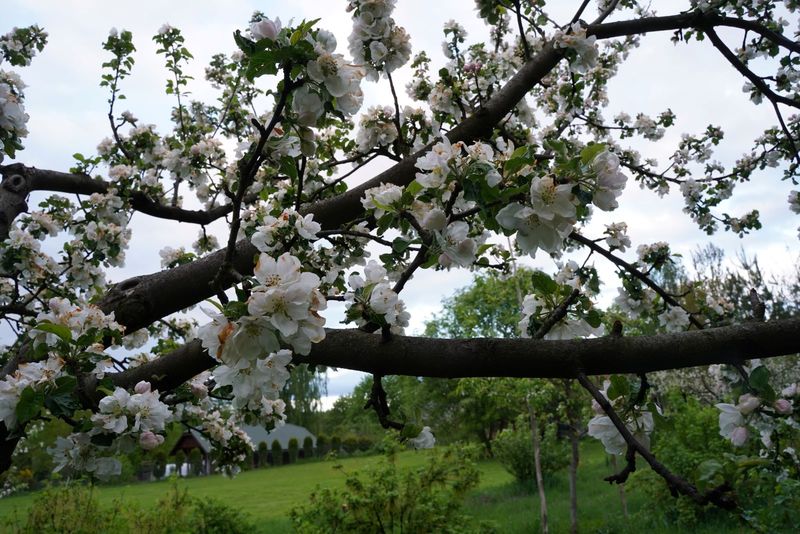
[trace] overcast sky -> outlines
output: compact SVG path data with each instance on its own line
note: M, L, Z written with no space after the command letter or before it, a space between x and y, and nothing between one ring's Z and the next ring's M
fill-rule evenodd
M203 82L203 69L213 53L234 51L233 30L244 27L255 9L284 21L321 18L318 26L334 32L344 55L351 24L345 1L310 0L289 2L230 0L108 2L96 0L67 1L3 0L2 34L14 26L41 25L49 34L48 46L29 68L15 69L28 85L25 106L30 116L29 135L17 161L43 168L68 170L75 152L91 154L99 141L108 135L106 91L98 86L102 62L108 59L101 46L111 28L132 30L137 51L133 76L122 85L127 98L117 110L128 109L144 123L155 123L162 134L169 130L168 113L174 102L163 93L166 74L151 38L165 22L181 29L195 60L189 70L196 80L189 88L194 99L213 98L214 92ZM669 33L646 35L609 86L608 118L623 110L634 117L638 111L655 116L669 106L679 118L660 143L635 144L645 157L657 157L662 164L673 151L682 132L701 133L708 124L720 125L727 135L714 157L728 166L750 147L754 138L775 121L769 105L753 106L741 89L744 81L707 42L672 46ZM737 216L758 208L764 229L742 239L724 232L714 236L712 242L725 248L732 257L741 246L775 273L787 272L798 257L797 229L800 219L788 210L787 197L791 185L780 181L781 172L777 169L755 175L750 183L739 185L720 210ZM666 240L688 260L693 250L711 241L682 211L683 202L677 193L662 199L630 182L620 202L620 209L610 214L598 212L586 236L599 237L605 223L626 221L634 245ZM468 29L468 42L485 40L488 31L472 10L473 2L456 0L424 1L399 0L394 19L410 32L414 52L425 49L436 63L441 63L442 24L454 18ZM133 225L133 236L125 267L111 272L112 281L159 270L158 251L166 246L191 246L197 235L196 227L135 215ZM470 282L471 274L462 268L445 274L426 271L416 276L402 295L412 314L411 333L422 331L424 321L440 308L440 300ZM331 375L328 392L333 397L349 392L362 374L344 371ZM388 85L365 83L366 105L384 103ZM599 262L595 264L608 284L601 300L606 303L616 293L612 267ZM578 2L559 0L551 12L556 20L566 23ZM652 2L661 15L674 14L684 2L665 0ZM342 310L334 305L327 324L336 328ZM387 165L377 164L361 175L365 179ZM539 258L533 264L552 269L552 260ZM410 76L405 70L397 78L403 86ZM224 229L217 225L217 234L223 243ZM412 104L402 91L401 103ZM594 18L592 7L584 19ZM623 256L634 259L633 251Z

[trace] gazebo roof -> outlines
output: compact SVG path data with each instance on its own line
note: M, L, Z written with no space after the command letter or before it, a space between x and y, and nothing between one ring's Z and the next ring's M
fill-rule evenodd
M269 432L262 426L257 426L245 425L242 427L256 446L264 441L269 447L276 439L280 444L283 449L288 449L289 439L296 438L300 447L306 437L311 437L315 447L316 445L316 437L304 427L292 424L285 424Z

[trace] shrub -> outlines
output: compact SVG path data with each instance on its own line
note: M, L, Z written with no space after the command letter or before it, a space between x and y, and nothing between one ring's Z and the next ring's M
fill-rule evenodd
M345 437L342 441L342 446L347 453L352 454L358 451L358 439L355 435L350 435Z
M159 451L154 454L153 465L153 474L156 479L159 480L164 477L166 470L167 459L165 451Z
M209 534L244 534L253 532L255 525L244 513L212 499L197 499L189 497L185 490L181 491L176 487L155 506L143 507L117 500L108 507L100 507L90 488L74 485L48 489L38 495L25 518L13 517L4 519L0 527L3 532L18 534L38 534L44 532L58 532L88 534L98 532L113 532L117 534L137 534L143 531L152 534L192 533Z
M186 453L182 450L178 450L174 455L177 472L178 476L182 476L182 471L181 467L186 463Z
M272 457L273 461L273 465L282 465L283 461L283 449L279 441L276 440L272 442L271 449Z
M377 466L360 473L346 474L346 485L343 491L317 488L310 496L308 505L292 509L290 516L297 532L314 533L345 532L359 534L378 532L449 533L491 532L490 526L475 521L463 513L462 504L465 493L477 485L479 472L475 464L475 448L460 448L434 452L426 466L402 472L397 468L395 452L390 452Z
M263 441L258 444L257 451L258 463L258 467L266 467L268 464L268 447L266 442Z
M188 457L188 461L190 465L190 474L194 476L198 476L203 474L203 457L202 453L199 449L195 448L189 452Z
M291 438L288 443L289 463L294 463L297 461L299 448L299 441L295 438Z
M668 408L668 420L671 427L669 432L653 432L652 449L658 459L676 474L689 480L693 480L697 467L706 460L720 458L731 449L728 442L720 436L718 422L719 412L716 408L702 405L694 398L685 399L679 394L668 395L665 403ZM656 474L649 470L635 472L631 479L632 486L642 489L668 522L687 528L691 528L702 522L711 521L722 518L725 513L711 507L700 508L686 497L671 498L667 487Z
M328 438L324 435L319 435L317 438L317 454L319 457L323 457L330 451L330 447Z
M524 418L519 418L515 428L509 428L502 431L495 439L492 444L492 450L496 459L522 484L535 479L535 467L534 452L530 428ZM543 476L546 478L569 464L570 456L568 442L557 439L555 425L547 425L542 428L543 432L540 443L540 460Z
M314 454L313 450L314 448L313 444L313 440L310 436L306 436L303 441L303 453L305 459L312 459Z
M357 446L358 450L364 452L368 451L373 448L374 444L373 440L366 436L359 436L357 440Z

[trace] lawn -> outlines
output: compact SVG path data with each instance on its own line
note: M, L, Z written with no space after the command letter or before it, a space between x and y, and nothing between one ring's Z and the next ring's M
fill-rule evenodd
M315 462L243 472L232 480L218 475L178 480L177 484L196 497L213 497L225 503L247 511L256 521L261 531L270 533L291 532L288 511L305 502L310 492L318 485L324 487L343 487L344 476L334 465L339 465L350 473L378 462L379 456L340 459L335 462ZM627 491L628 507L633 520L627 521L621 517L618 488L602 481L611 470L599 444L586 442L582 446L582 460L578 477L579 523L583 532L641 532L643 516L648 520L648 534L680 532L674 525L658 525L663 522L648 513L648 503L644 495L636 490ZM493 521L503 533L525 533L538 531L538 496L515 484L512 477L496 461L484 461L480 463L481 483L468 497L466 507L475 518ZM173 481L98 487L95 494L100 502L106 505L119 498L145 506L154 504L172 490ZM561 472L548 481L547 494L551 532L565 532L569 530L569 496L566 472ZM0 520L14 514L23 514L33 501L35 493L0 499ZM419 467L425 463L427 452L408 452L399 455L398 465L405 468ZM691 532L731 532L734 524L714 524Z

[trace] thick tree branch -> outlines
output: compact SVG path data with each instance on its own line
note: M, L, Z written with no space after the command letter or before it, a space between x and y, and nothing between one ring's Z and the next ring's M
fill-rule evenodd
M800 317L778 321L752 322L719 328L637 337L611 337L555 341L526 339L447 339L412 337L395 335L385 342L381 336L357 330L329 330L324 341L313 346L310 356L295 355L294 362L357 370L380 375L400 375L450 378L488 377L575 378L581 369L586 375L633 374L721 363L731 364L752 358L768 358L800 352ZM170 389L218 363L204 352L198 339L153 361L112 376L118 386L131 387L141 380L150 380L160 392Z
M105 181L81 174L73 174L34 168L17 163L0 167L4 180L9 180L14 176L19 176L24 182L20 189L25 196L35 191L45 191L87 195L97 193L104 194L108 192L111 185ZM167 219L196 224L206 225L230 213L232 208L230 204L216 207L209 210L188 210L159 203L142 192L136 192L131 195L130 200L131 207L138 212L158 218ZM256 201L256 196L245 197L244 203ZM2 227L0 227L0 238L2 238ZM2 194L0 201L6 197Z

